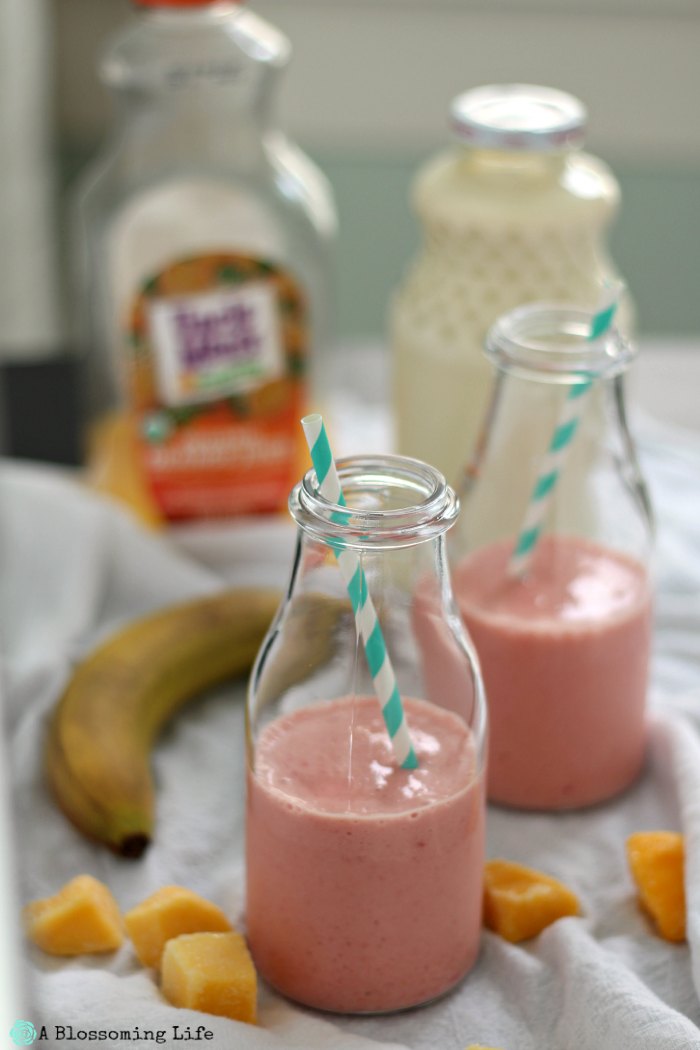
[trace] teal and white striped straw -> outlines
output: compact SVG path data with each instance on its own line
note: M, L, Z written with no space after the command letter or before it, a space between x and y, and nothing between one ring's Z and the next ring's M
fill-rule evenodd
M418 764L409 734L402 702L393 668L373 603L369 594L365 575L358 556L339 542L331 545L350 598L359 632L362 638L370 672L397 762L404 769L416 769ZM345 501L322 417L318 413L304 417L301 421L317 476L320 493L330 503L345 507ZM349 512L334 512L331 518L341 524L348 520Z
M594 378L587 378L572 386L565 401L564 408L541 466L530 500L526 515L509 564L508 574L512 577L521 577L526 573L542 531L545 517L566 458L579 425L584 403L584 397L592 387ZM609 329L613 321L624 285L620 280L606 284L586 338L591 342L601 338Z

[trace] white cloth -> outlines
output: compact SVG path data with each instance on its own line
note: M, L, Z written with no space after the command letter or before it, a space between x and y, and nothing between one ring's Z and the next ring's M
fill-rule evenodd
M221 1050L343 1050L384 1047L407 1050L463 1050L471 1042L515 1050L700 1050L700 502L700 448L656 434L643 444L644 460L659 518L657 626L653 668L652 731L648 767L642 779L618 801L585 812L565 815L527 815L491 808L488 823L488 853L522 861L561 877L581 896L584 916L557 922L536 939L516 947L486 932L478 965L454 993L432 1006L388 1017L334 1019L303 1010L263 989L258 1028L169 1007L150 974L139 967L128 944L112 957L60 961L28 947L32 1022L47 1025L50 1046L73 1048L86 1042L54 1038L56 1024L86 1030L166 1030L170 1046L173 1025L205 1026L215 1034L205 1045ZM282 522L186 532L173 543L141 531L126 515L55 472L6 464L0 475L2 573L0 577L0 605L7 726L11 754L22 899L52 894L67 879L85 870L106 881L125 910L164 883L184 883L220 904L235 921L243 912L242 849L244 763L242 686L226 688L184 711L167 730L154 755L158 794L157 838L140 862L121 860L82 838L55 808L42 776L42 736L47 714L65 682L72 662L117 624L159 605L212 590L223 582L285 585L293 543L293 530ZM688 946L661 941L638 909L624 854L624 838L635 830L680 827L687 835ZM154 1041L123 1040L99 1045L149 1047Z

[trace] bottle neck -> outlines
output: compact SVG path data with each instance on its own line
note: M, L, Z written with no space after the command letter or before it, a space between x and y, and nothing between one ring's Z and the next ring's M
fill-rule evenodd
M435 468L418 460L397 456L358 456L338 461L337 468L345 503L341 505L329 502L320 491L315 471L309 471L292 492L289 504L291 514L306 536L326 544L334 550L351 549L357 552L391 550L428 543L442 537L455 521L459 511L455 494Z
M592 314L571 308L535 304L507 314L494 325L487 336L487 353L495 367L495 382L487 416L458 490L463 506L456 545L463 552L502 538L511 542L526 528L535 503L542 512L545 530L561 535L582 537L637 556L642 563L647 559L652 531L649 504L626 421L623 375L635 352L613 327L597 340L587 339Z
M526 180L537 181L558 180L562 175L571 155L571 150L556 152L539 152L524 150L510 150L490 149L473 146L460 146L458 164L464 174L474 178L487 180L490 184L495 180Z
M266 166L266 141L274 123L274 102L280 76L286 64L290 48L285 37L246 10L231 4L215 4L211 8L147 10L115 42L102 62L102 78L115 96L117 115L114 138L121 161L134 179L141 180L185 171L234 172L243 175Z
M574 385L611 378L624 372L637 353L633 346L613 325L595 339L590 338L593 315L591 311L559 303L532 303L518 308L499 318L487 333L486 354L497 369L539 384Z
M274 98L269 84L238 81L228 85L222 82L179 83L176 74L171 86L154 87L150 90L121 92L115 100L115 110L118 124L123 135L133 133L162 139L172 135L179 136L192 152L193 148L205 149L209 152L218 153L216 138L220 144L242 133L253 134L259 138L275 124Z
M124 166L137 181L159 178L166 174L171 177L186 173L197 174L236 173L242 176L257 171L266 164L266 133L271 122L269 114L213 108L202 101L194 101L190 104L162 105L144 100L138 105L119 106L116 132L119 155Z
M179 112L205 111L213 119L240 119L247 115L261 123L269 118L271 99L277 85L277 77L287 64L290 52L289 40L274 28L236 3L216 3L207 7L143 9L135 21L115 41L102 60L100 70L102 81L123 104L122 108L135 115L156 107Z

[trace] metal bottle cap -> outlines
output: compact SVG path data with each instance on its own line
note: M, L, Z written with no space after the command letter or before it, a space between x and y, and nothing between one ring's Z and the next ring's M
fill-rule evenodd
M546 87L521 84L480 86L453 99L450 112L450 124L456 138L471 145L499 150L553 152L581 145L584 139L587 114L581 102L567 93Z

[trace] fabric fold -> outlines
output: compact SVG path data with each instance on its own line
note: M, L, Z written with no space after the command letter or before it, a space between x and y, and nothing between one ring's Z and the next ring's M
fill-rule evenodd
M170 1007L161 997L154 974L140 969L129 945L102 959L55 960L27 946L34 1023L100 1030L206 1025L215 1035L207 1045L227 1050L460 1050L472 1043L514 1050L700 1050L700 536L696 510L700 476L700 451L686 449L681 457L648 441L643 448L659 518L658 592L649 758L641 778L625 794L605 805L574 813L524 813L489 807L487 853L531 865L564 880L580 897L583 915L558 922L532 941L513 946L486 932L476 968L452 994L428 1007L388 1017L324 1017L293 1005L263 988L260 1003L261 1024L255 1028ZM158 788L156 839L140 862L122 860L83 838L57 808L43 776L45 722L76 659L121 623L161 606L236 584L284 587L295 536L281 519L179 532L169 538L145 532L123 512L55 471L4 463L0 472L0 623L7 734L16 822L16 855L23 901L52 894L68 879L85 870L107 882L125 911L166 883L183 883L220 905L235 923L244 921L243 841L245 764L243 683L222 687L183 710L163 734L152 756ZM687 839L688 946L660 940L639 906L625 857L625 840L632 832L658 828L682 830ZM55 1040L44 1044L72 1050L85 1040ZM117 1045L151 1047L154 1041L131 1039Z

